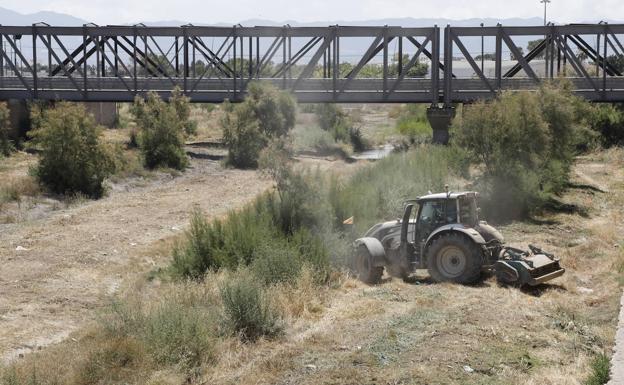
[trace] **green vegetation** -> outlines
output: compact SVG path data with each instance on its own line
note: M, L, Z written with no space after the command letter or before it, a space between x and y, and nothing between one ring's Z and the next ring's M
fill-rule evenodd
M269 301L263 288L251 279L251 277L239 273L239 276L232 279L225 283L220 289L220 293L224 308L224 312L223 323L225 330L238 336L244 341L254 341L261 337L273 337L279 335L283 329L278 315Z
M357 78L383 78L384 64L379 64L369 63L369 64L364 65L357 75ZM418 59L414 64L404 75L406 78L421 78L426 76L429 71L428 63L421 63ZM399 55L395 54L388 64L388 75L391 77L395 77L399 76ZM340 76L345 77L353 71L354 65L348 62L344 62L339 65ZM404 54L402 60L402 66L405 67L411 59L409 55ZM322 68L317 67L314 74L318 77L322 77Z
M84 106L77 104L65 102L60 102L53 108L45 109L33 108L32 115L33 130L30 134L35 145L41 149L41 154L39 162L34 171L39 181L55 193L66 194L73 194L80 193L97 199L104 193L103 180L114 172L114 160L109 148L100 142L100 136L101 130L95 123L94 117L86 112Z
M294 127L296 114L296 105L292 96L285 92L280 91L272 85L259 83L251 83L248 87L248 94L244 102L237 105L225 104L225 114L221 122L224 142L228 149L228 163L233 166L241 168L254 168L258 166L258 160L261 150L267 146L272 139L283 137Z
M477 190L485 194L484 207L491 218L506 219L524 217L542 208L566 187L572 162L578 145L587 141L587 131L582 128L587 125L584 112L588 109L587 103L576 97L565 87L543 86L536 94L505 92L494 101L477 103L465 107L461 119L456 120L453 143L468 152L471 163L483 166L483 173L477 177Z
M601 145L608 147L617 145L618 146L624 145L624 104L600 104L594 106L591 112L591 123L592 129L596 131L597 137Z
M188 166L188 159L184 149L184 136L186 132L191 132L193 126L188 119L189 113L188 98L183 97L178 91L174 90L169 103L163 102L155 92L148 93L147 98L136 97L131 112L139 129L135 139L142 153L144 165L148 168L166 167L181 170Z
M608 383L610 379L610 362L609 357L604 354L600 354L595 357L591 363L591 373L584 383L586 385L603 385Z
M145 361L149 366L178 365L188 369L196 367L210 360L214 354L215 332L218 321L216 316L217 306L213 298L197 295L192 291L178 290L149 305L133 300L113 303L109 311L101 320L104 338L131 346L137 352L130 360ZM102 355L96 351L95 356Z
M396 127L398 132L402 135L407 138L410 144L420 143L428 141L432 136L432 129L429 123L426 113L427 106L420 104L405 104L390 113L397 119Z
M363 137L360 129L352 117L345 113L342 108L335 104L327 103L315 105L315 111L319 125L321 129L330 133L335 142L349 143L355 151L361 151L366 149L368 145Z
M460 187L453 183L455 161L458 157L454 149L446 147L430 146L420 146L404 153L396 153L376 162L373 167L362 169L346 182L337 178L332 178L327 192L332 212L332 216L336 229L342 227L342 221L352 216L354 217L355 236L364 232L371 226L381 220L391 220L401 217L403 210L402 204L405 200L426 194L428 190L435 191L441 191L445 184L450 184L452 188Z
M7 157L16 149L10 137L10 112L5 102L1 102L0 105L0 155Z
M173 106L177 114L179 121L183 123L185 135L189 136L193 135L197 133L197 122L190 120L191 107L190 102L190 98L183 95L181 90L178 86L172 90L172 92L169 100L169 104Z

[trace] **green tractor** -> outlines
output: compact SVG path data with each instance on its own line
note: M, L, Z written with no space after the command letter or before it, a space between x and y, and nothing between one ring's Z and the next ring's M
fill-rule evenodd
M428 195L406 202L403 219L378 224L369 229L364 236L355 242L356 251L353 265L357 277L365 283L374 284L380 282L385 268L390 276L405 279L416 270L427 269L432 279L438 282L448 281L464 284L471 284L480 280L482 272L493 272L501 283L516 286L530 285L535 286L560 276L565 272L555 257L534 246L528 252L504 246L504 240L499 231L478 218L477 192L447 192Z

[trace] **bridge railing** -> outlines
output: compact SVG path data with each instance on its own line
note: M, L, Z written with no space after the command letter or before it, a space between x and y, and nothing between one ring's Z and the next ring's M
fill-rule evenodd
M493 97L502 90L530 90L536 88L545 80L566 76L579 94L591 100L602 101L624 100L623 86L624 52L620 37L624 34L624 25L605 24L526 27L446 27L442 32L439 27L424 28L335 26L325 27L211 27L187 25L182 27L106 26L59 27L37 24L30 26L0 26L0 99L62 99L82 101L130 101L136 96L153 90L166 98L175 86L197 102L241 101L250 81L262 80L291 91L301 102L396 102L453 103ZM529 41L533 43L528 53L522 49Z
M96 100L100 98L126 100L150 90L165 92L177 86L195 101L220 101L224 96L233 101L240 100L249 81L266 80L291 91L304 101L403 101L413 99L425 101L438 97L439 79L437 71L425 81L426 73L413 74L421 61L439 57L439 28L363 27L335 26L323 28L309 27L204 27L191 25L179 27L111 26L55 27L44 25L34 25L30 27L0 26L0 48L2 52L0 64L0 97L55 98L68 98L72 100ZM355 40L358 52L341 49L341 42ZM408 87L418 76L418 87Z
M567 78L572 83L573 89L586 98L597 101L622 100L622 73L624 69L624 49L618 36L624 34L624 25L611 25L603 23L592 25L552 25L532 27L521 26L513 27L498 26L492 27L457 27L447 26L444 32L444 62L451 73L458 55L472 68L474 81L468 81L454 77L444 77L444 101L447 105L454 101L474 99L477 94L479 98L491 98L504 89L534 89L544 81L560 78ZM481 47L485 46L484 39L492 39L495 47L492 60L495 64L493 76L484 70L484 52L482 48L480 57L466 48L465 39L481 39ZM528 53L523 52L523 48L518 42L536 42ZM510 60L513 64L505 72L503 66L505 53L510 55Z

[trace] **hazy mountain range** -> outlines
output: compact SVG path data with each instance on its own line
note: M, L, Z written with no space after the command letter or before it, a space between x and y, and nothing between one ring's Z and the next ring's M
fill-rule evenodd
M455 20L440 18L407 18L395 18L355 21L335 20L302 23L290 20L277 22L271 20L253 19L245 20L238 22L244 26L282 26L288 24L292 26L322 26L337 25L381 26L386 25L408 27L430 27L436 25L443 27L449 24L455 26L478 26L482 23L486 26L494 26L500 23L507 26L528 25L538 26L543 24L543 19L538 17L532 18L520 18L498 19L492 18ZM81 26L89 21L66 14L48 11L44 11L30 14L24 14L0 7L0 25L29 25L40 22L45 22L54 26ZM345 54L345 61L351 55L355 57L365 51L369 43L361 42L346 42L341 51ZM188 21L172 20L163 21L143 22L146 26L181 26L189 23ZM468 50L473 53L481 51L480 38L469 38L464 42ZM527 37L519 37L514 39L517 45L526 49L527 42L533 38ZM232 22L213 24L206 24L195 21L190 22L195 25L232 26ZM492 52L494 48L494 41L485 40L485 52ZM612 24L618 22L607 20ZM461 55L458 51L455 55Z
M539 17L529 18L511 18L507 19L485 18L477 18L458 20L439 18L408 18L394 18L356 21L334 20L301 23L293 20L277 21L258 19L245 20L237 22L244 26L280 26L288 24L292 26L312 26L345 25L355 25L372 26L385 25L409 27L427 27L435 25L442 26L449 24L456 26L479 26L481 22L488 27L499 23L510 26L521 25L543 25L543 19ZM49 11L43 11L30 14L24 14L0 7L0 25L29 25L39 22L45 22L51 25L60 26L79 26L91 21L86 20L66 14ZM207 24L197 20L188 21L170 20L148 22L137 19L137 23L142 22L147 25L154 26L180 26L190 22L196 25L207 25L230 26L236 22L228 22ZM582 22L597 22L600 20L588 20ZM605 20L610 23L618 23L613 20Z
M481 22L487 25L495 25L499 22L505 25L539 25L543 23L542 19L536 18L523 19L517 18L500 20L491 18L458 20L425 18L401 18L355 21L333 20L305 23L290 20L286 21L276 21L256 19L245 20L238 22L244 26L252 26L265 25L270 26L290 24L292 26L310 26L345 25L387 25L409 27L427 27L435 25L442 26L449 24L456 26L479 26ZM60 26L80 26L90 21L66 14L48 11L44 11L30 14L23 14L4 8L0 7L0 25L29 25L39 22L45 22L51 25ZM189 23L189 21L167 20L165 21L143 22L147 25L156 26L179 26ZM229 23L209 24L214 25L229 26L235 24ZM195 20L191 23L197 25L208 25ZM137 19L137 23L142 21Z

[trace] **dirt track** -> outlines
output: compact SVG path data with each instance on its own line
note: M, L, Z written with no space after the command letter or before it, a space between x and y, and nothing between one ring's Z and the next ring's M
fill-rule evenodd
M239 207L270 186L271 182L261 178L255 171L224 170L218 162L205 159L194 159L190 170L178 177L161 176L142 187L127 189L123 186L116 186L107 198L97 201L91 201L66 209L55 211L41 219L0 228L0 358L4 361L18 355L61 340L96 315L96 309L107 302L105 298L116 291L126 279L150 270L163 259L167 247L158 248L158 242L180 232L187 224L190 210L197 204L210 216L219 216L234 208Z

